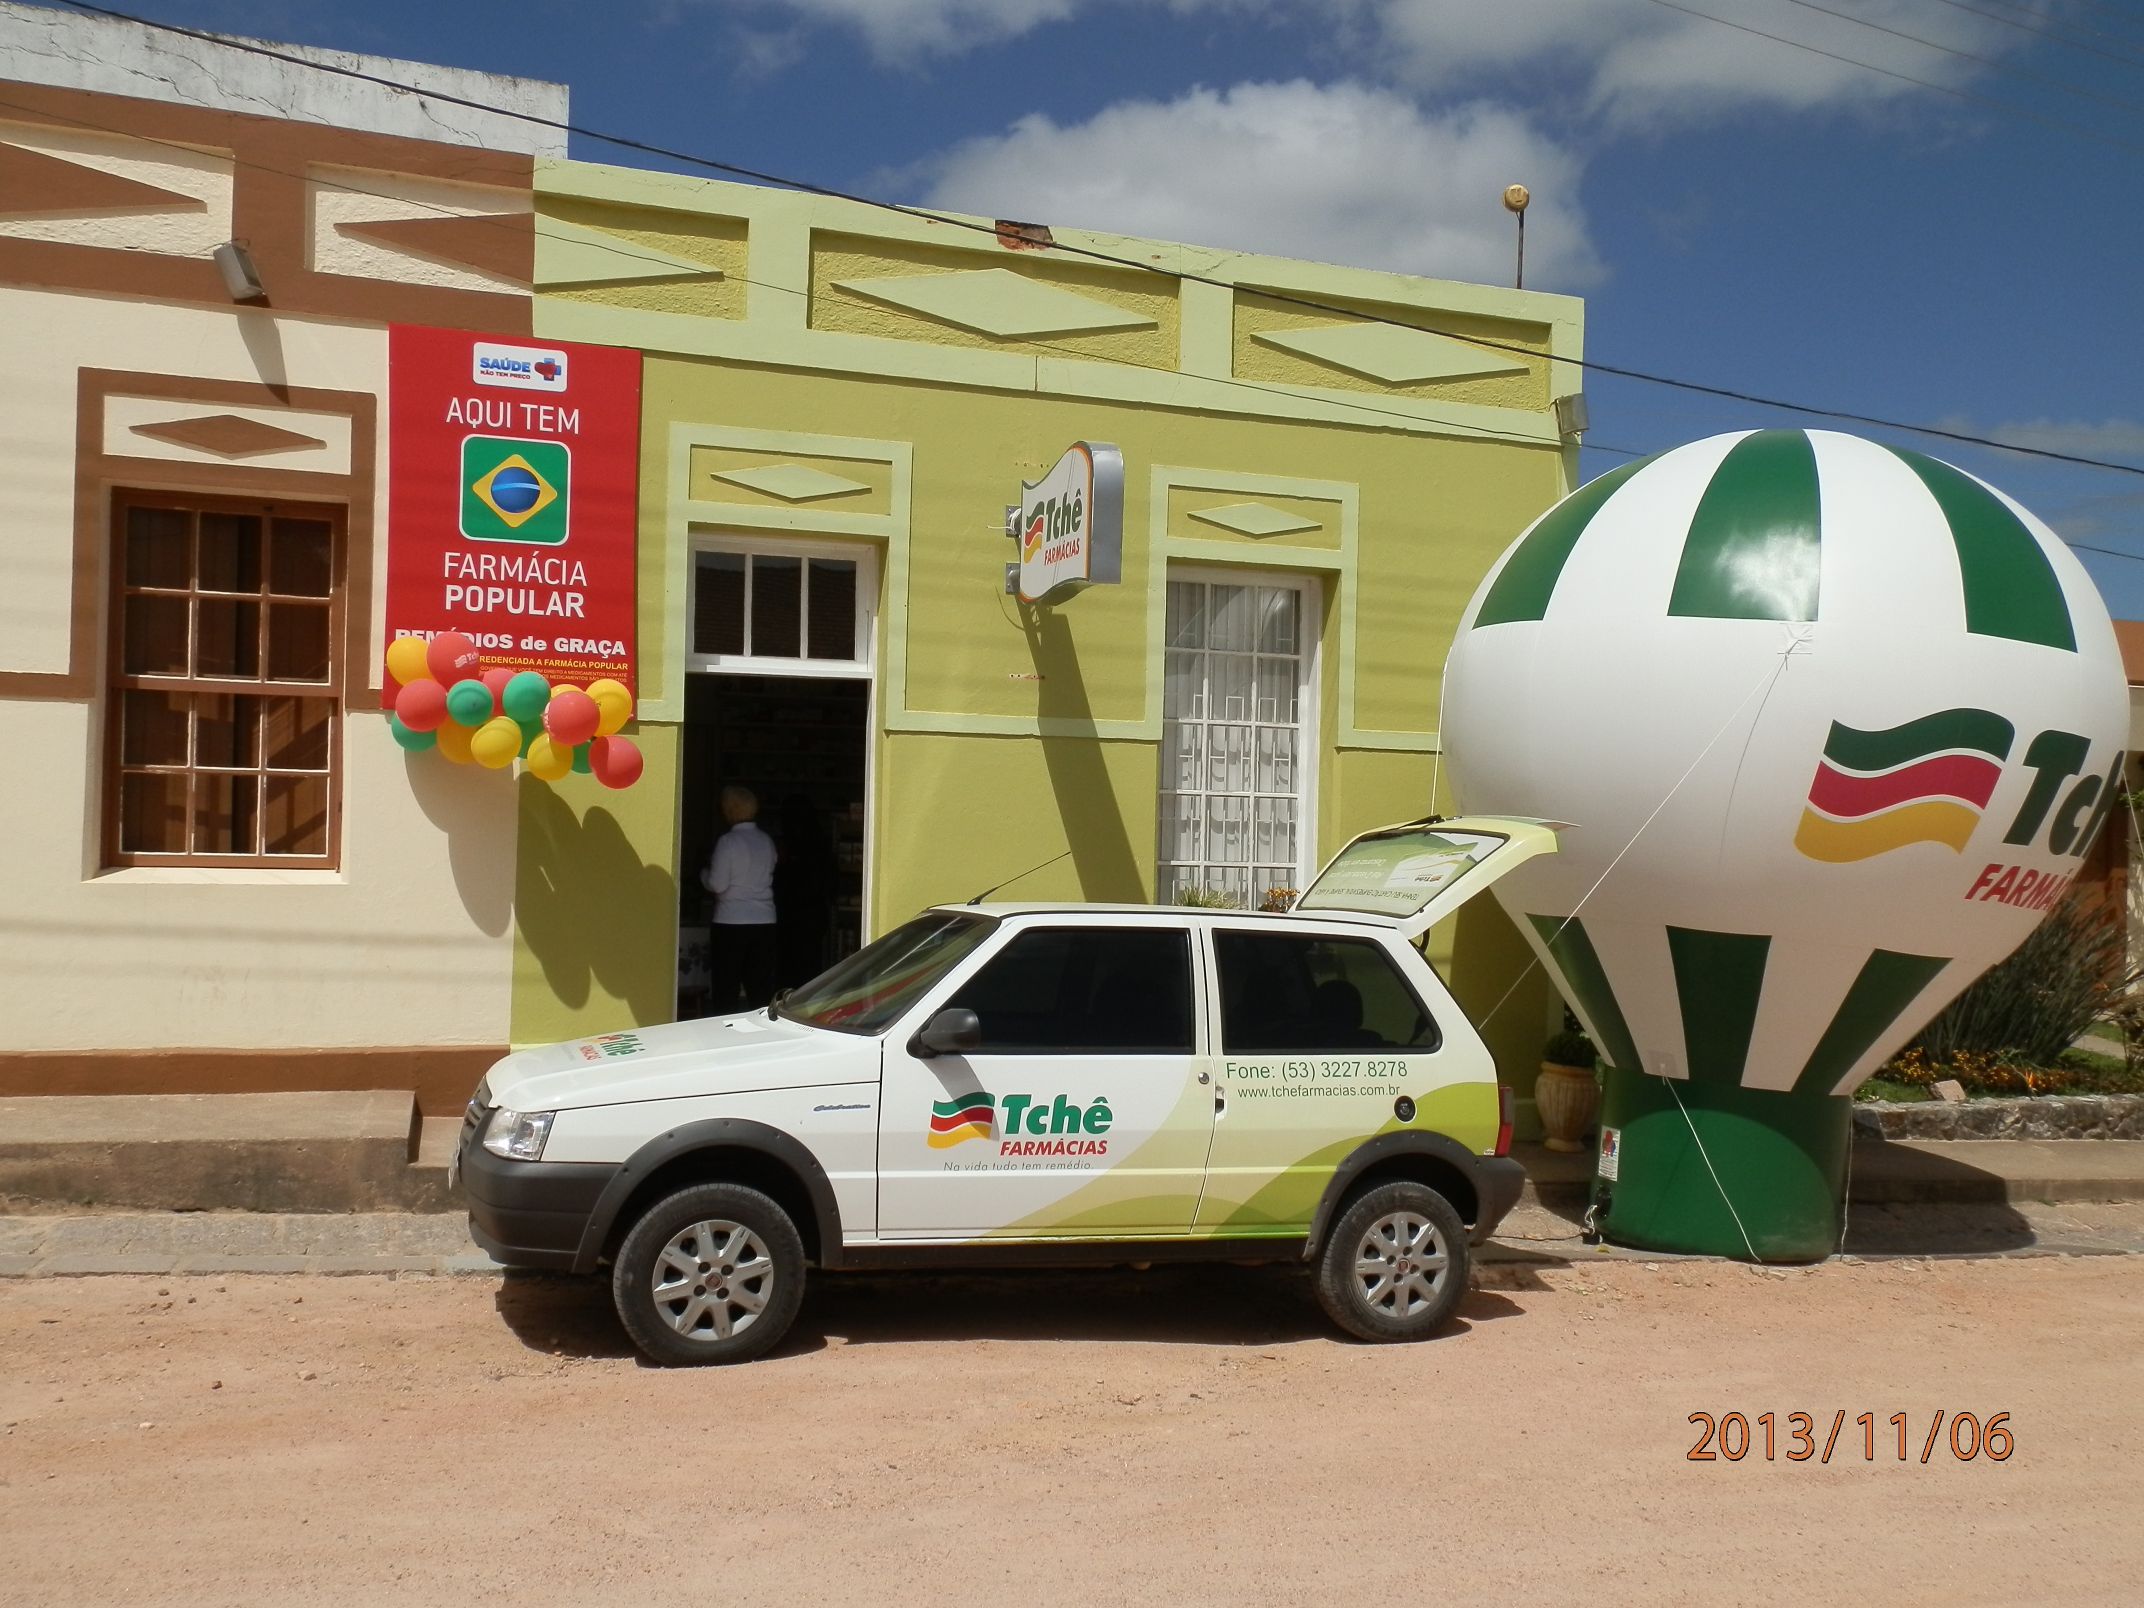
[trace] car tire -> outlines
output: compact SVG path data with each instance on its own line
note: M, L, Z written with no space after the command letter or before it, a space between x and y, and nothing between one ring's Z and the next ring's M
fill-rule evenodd
M667 1366L726 1364L756 1359L778 1344L792 1323L802 1300L806 1262L801 1236L786 1211L766 1194L738 1184L712 1183L688 1187L659 1200L638 1218L621 1243L612 1268L612 1294L619 1317L636 1346L651 1360Z
M1470 1259L1464 1223L1444 1196L1428 1186L1408 1180L1368 1186L1343 1206L1321 1250L1315 1283L1319 1302L1332 1321L1355 1338L1373 1342L1405 1342L1426 1338L1446 1323L1469 1287Z

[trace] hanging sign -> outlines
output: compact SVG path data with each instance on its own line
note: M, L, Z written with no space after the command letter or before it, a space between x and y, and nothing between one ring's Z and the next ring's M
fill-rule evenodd
M1120 449L1108 443L1075 443L1040 482L1023 483L1021 504L1008 510L1008 533L1019 542L1020 556L1009 577L1021 601L1032 603L1056 603L1093 584L1115 584L1121 579L1123 464Z
M389 475L385 642L457 632L472 640L486 669L536 670L551 682L583 685L603 677L634 688L637 505L641 356L634 350L478 336L464 331L398 325L390 327Z

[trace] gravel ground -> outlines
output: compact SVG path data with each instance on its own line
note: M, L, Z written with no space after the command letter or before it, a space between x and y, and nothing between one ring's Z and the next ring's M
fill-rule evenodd
M1837 1263L1796 1271L1630 1260L1488 1269L1451 1334L1421 1346L1373 1349L1333 1339L1296 1276L1236 1269L822 1280L778 1355L740 1370L660 1372L635 1361L598 1286L568 1280L358 1276L36 1278L0 1281L0 1604L629 1603L684 1600L877 1604L1597 1602L2132 1603L2144 1572L2144 1538L2135 1522L2144 1260L2113 1257ZM1698 1412L1779 1413L1775 1458L1690 1462ZM2008 1460L1919 1454L1935 1413L2008 1414ZM1789 1461L1788 1412L1813 1414L1815 1451L1844 1414L1829 1460ZM1876 1459L1866 1459L1859 1413L1875 1414ZM1904 1412L1910 1441L1902 1462L1889 1415Z

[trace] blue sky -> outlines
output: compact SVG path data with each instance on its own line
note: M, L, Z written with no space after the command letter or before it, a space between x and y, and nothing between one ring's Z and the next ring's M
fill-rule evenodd
M2127 0L604 0L139 0L130 8L157 20L565 82L580 123L831 185L967 210L1490 281L1509 273L1512 227L1497 198L1505 182L1529 184L1528 284L1585 295L1591 358L1736 389L1958 429L2144 467L2144 206L2144 7ZM2135 561L2081 553L2119 616L2144 617L2144 478L1901 436L1984 475L2032 507L2069 540L2139 554ZM1805 421L1765 409L1594 374L1586 383L1596 443L1648 452L1723 429ZM577 157L629 160L595 141L577 141ZM1588 449L1588 476L1622 459Z

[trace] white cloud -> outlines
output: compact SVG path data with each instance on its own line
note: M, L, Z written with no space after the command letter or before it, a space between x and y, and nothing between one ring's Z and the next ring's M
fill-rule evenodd
M1267 10L1301 0L713 0L720 7L745 14L787 11L802 21L848 27L861 35L874 56L883 61L907 63L932 55L951 55L1012 40L1043 26L1107 6L1124 9L1167 9L1178 12L1220 9Z
M1511 271L1514 227L1499 198L1506 184L1523 181L1535 192L1528 218L1528 281L1542 288L1574 289L1596 280L1600 271L1577 200L1579 161L1512 110L1482 103L1433 114L1395 92L1348 82L1322 86L1300 81L1193 90L1171 101L1123 101L1076 125L1031 114L1001 134L968 141L926 165L928 204L956 210L1464 280L1506 282Z
M1750 106L1796 111L1879 104L1932 93L1911 79L1955 89L1983 70L1959 52L1993 58L2030 37L1967 9L1929 6L1924 0L1823 0L1825 10L1781 0L1693 0L1690 12L1638 0L1351 0L1378 29L1396 77L1422 88L1441 89L1495 75L1511 90L1529 82L1573 86L1587 108L1615 126L1702 120Z
M2068 421L2043 418L1985 426L1959 416L1941 420L1942 427L2027 449L2126 462L2144 466L2144 421L2116 417L2098 421Z

